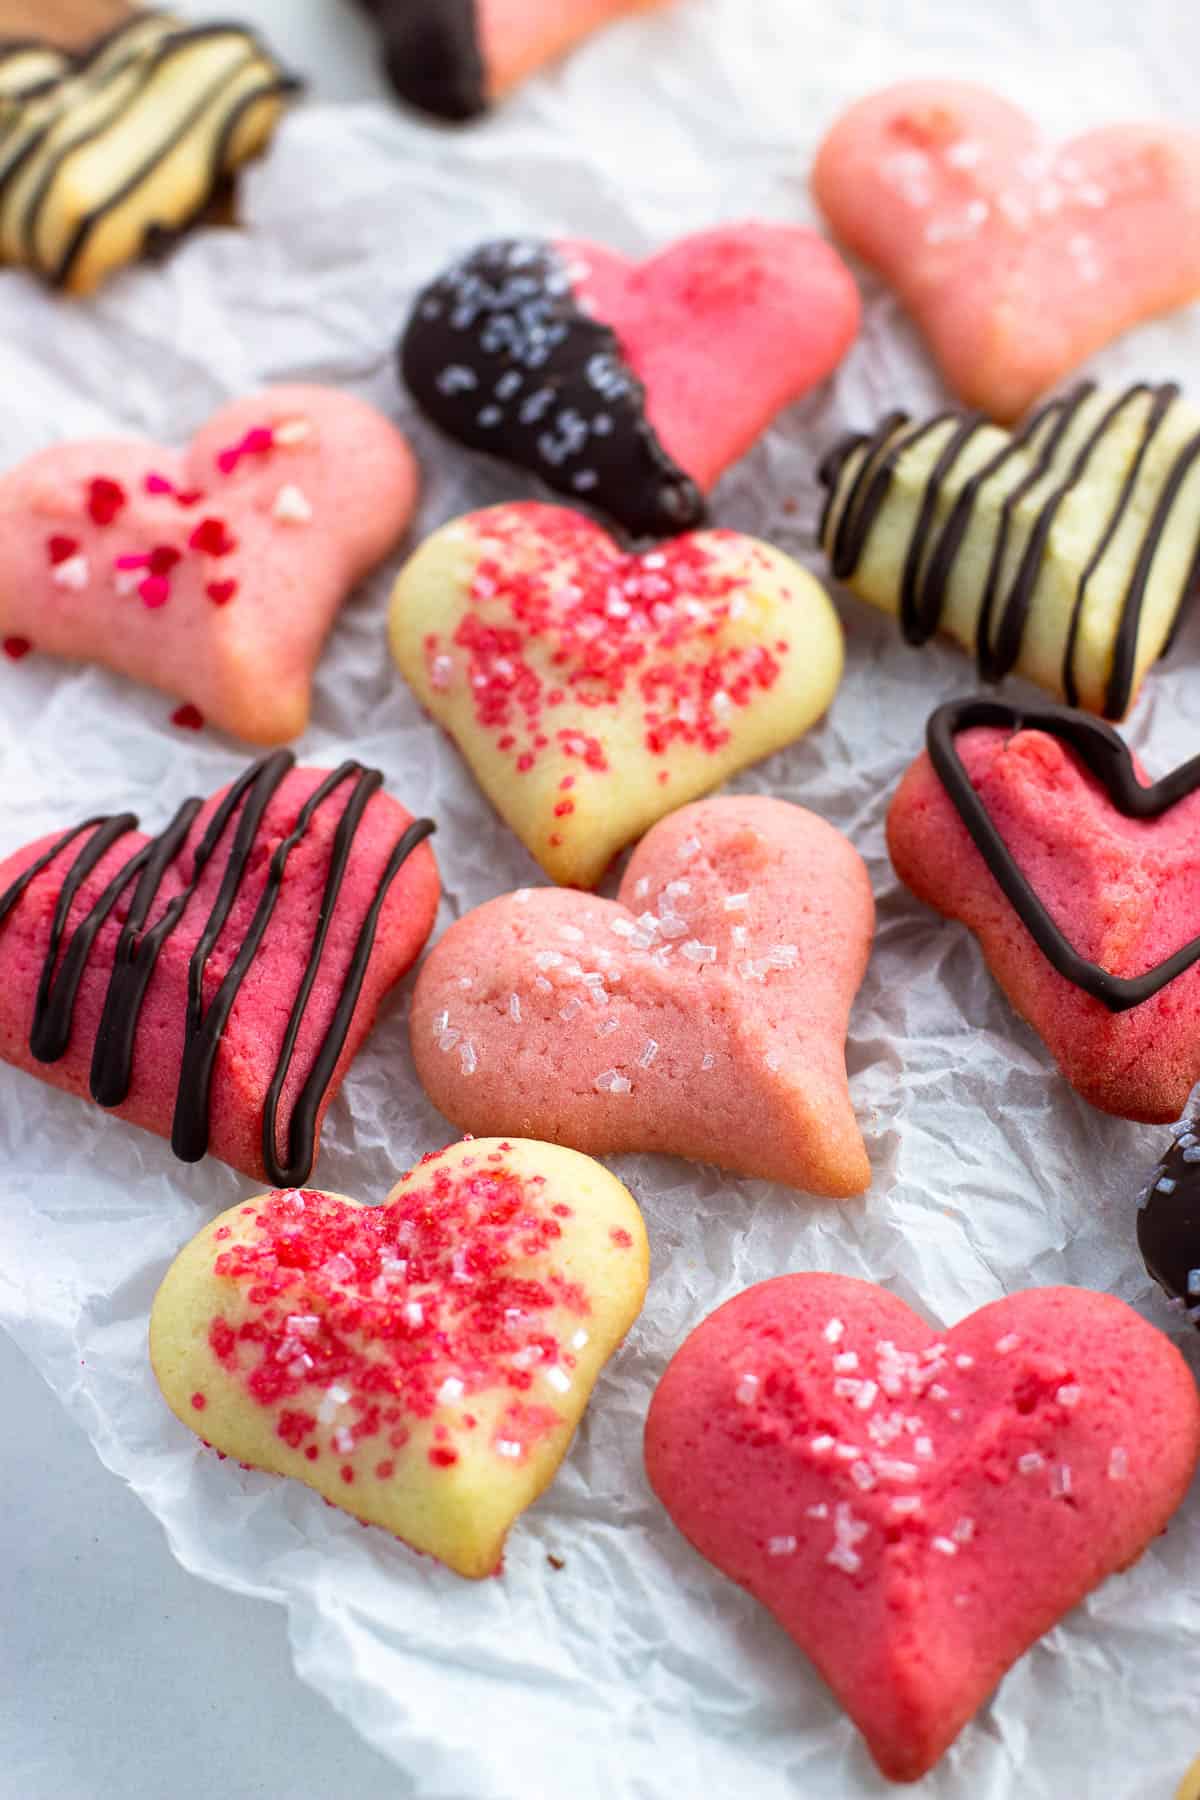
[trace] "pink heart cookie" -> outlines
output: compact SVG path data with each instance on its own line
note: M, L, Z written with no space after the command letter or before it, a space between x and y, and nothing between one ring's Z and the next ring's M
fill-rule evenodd
M312 675L328 632L350 589L398 544L416 502L418 472L403 437L376 410L350 396L316 386L274 387L216 413L182 453L134 440L73 442L40 451L0 479L0 636L51 654L97 662L190 702L209 722L257 744L281 744L301 734L308 721Z
M949 81L920 81L889 88L860 101L837 121L820 147L813 174L813 191L838 237L898 291L930 342L948 384L961 398L1007 424L1025 413L1044 392L1114 337L1138 321L1185 304L1200 295L1200 132L1183 128L1129 125L1100 128L1059 147L1049 144L1026 114L985 88Z
M837 1198L861 1193L871 1172L848 1092L843 1046L850 1008L866 967L875 916L869 880L861 859L842 834L810 812L771 798L728 797L684 808L658 824L634 852L615 902L549 889L521 890L471 911L444 935L424 965L412 1003L411 1038L418 1075L434 1103L457 1125L476 1134L518 1131L596 1154L635 1150L671 1152Z
M760 1283L722 1306L685 1340L655 1392L646 1426L646 1465L652 1485L677 1525L699 1552L766 1606L812 1661L859 1728L882 1772L894 1781L916 1781L936 1763L1012 1663L1099 1583L1136 1560L1182 1502L1200 1454L1200 1398L1184 1361L1169 1342L1116 1298L1069 1287L1025 1291L983 1308L949 1331L935 1332L895 1296L870 1284L835 1275L800 1274Z

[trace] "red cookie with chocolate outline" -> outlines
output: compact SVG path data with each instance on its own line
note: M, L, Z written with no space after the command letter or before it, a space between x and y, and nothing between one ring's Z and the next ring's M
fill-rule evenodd
M379 1525L464 1575L479 1578L498 1571L508 1529L555 1476L600 1373L641 1310L648 1276L648 1247L641 1215L628 1191L599 1165L569 1150L526 1141L474 1140L428 1155L377 1208L310 1190L267 1193L218 1217L180 1253L161 1284L151 1315L150 1346L156 1377L173 1412L205 1441L241 1462L294 1477L364 1521Z
M221 409L182 452L132 440L73 442L38 452L0 479L0 635L52 654L99 663L188 701L210 722L254 743L274 746L297 737L308 723L312 677L327 635L350 590L398 544L416 503L417 468L402 435L373 407L330 388L275 387Z
M896 289L928 339L947 382L962 399L1004 423L1013 422L1068 373L1129 326L1200 297L1200 131L1162 125L1122 125L1099 128L1056 148L1025 113L985 87L950 81L916 81L886 89L861 101L839 118L818 150L812 188L836 235Z
M646 1426L646 1464L651 1484L681 1531L706 1558L765 1605L813 1662L859 1728L883 1774L895 1781L915 1781L933 1767L1013 1662L1100 1582L1135 1561L1183 1500L1200 1454L1200 1397L1184 1361L1168 1340L1115 1298L1069 1287L1026 1291L982 1308L949 1331L935 1332L897 1297L871 1284L835 1275L801 1273L761 1283L726 1303L687 1338L656 1389Z

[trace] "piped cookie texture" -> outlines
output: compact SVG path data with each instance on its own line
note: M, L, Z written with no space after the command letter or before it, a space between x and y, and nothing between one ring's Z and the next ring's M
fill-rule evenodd
M430 537L401 572L392 597L390 624L393 657L424 707L449 732L494 806L554 881L589 888L599 882L615 854L667 813L802 735L825 712L841 676L844 651L839 623L826 592L802 568L765 543L723 530L685 535L641 556L626 555L600 527L576 512L524 502L469 514Z
M1126 1119L1165 1123L1178 1118L1200 1070L1200 757L1152 784L1112 728L1065 709L1016 709L988 699L943 706L929 721L927 750L908 770L893 800L887 820L888 847L897 873L918 898L973 930L990 969L1016 1010L1040 1034L1069 1083L1092 1105Z
M192 24L164 12L140 11L78 54L27 41L0 45L0 262L23 266L75 294L89 294L116 270L195 223L241 166L264 150L299 83L284 71L253 31L235 24Z
M31 845L0 863L0 1059L169 1139L177 1156L190 1163L209 1153L254 1178L298 1185L307 1179L316 1158L323 1116L386 995L416 959L432 927L440 895L437 866L425 840L434 829L381 791L381 774L350 761L331 771L295 768L288 752L276 752L207 801L187 800L158 837L146 838L132 814L101 816Z
M744 454L780 411L830 375L857 334L860 308L854 281L834 250L814 233L797 227L750 223L730 226L685 238L640 264L591 243L514 240L485 243L427 286L418 297L400 346L401 373L419 405L451 438L534 471L552 488L605 513L634 535L666 535L704 522L707 495L727 468Z
M1004 423L1015 420L1061 379L1130 325L1200 297L1200 131L1181 127L1122 125L1097 129L1058 147L1049 143L1026 114L986 88L950 81L921 81L892 87L860 101L836 122L817 153L813 191L838 238L896 289L927 338L949 386L965 401Z
M1025 1291L985 1307L948 1331L935 1332L895 1296L870 1284L835 1275L801 1274L760 1283L728 1302L692 1333L665 1372L652 1401L644 1440L649 1480L676 1524L700 1553L767 1607L814 1664L863 1735L881 1771L894 1781L915 1781L934 1766L1013 1662L1099 1583L1136 1560L1182 1502L1200 1454L1200 1396L1184 1361L1165 1338L1114 1297L1064 1287Z
M1076 706L1117 719L1131 707L1150 666L1166 650L1200 573L1200 414L1172 384L1139 384L1111 393L1086 383L1040 408L1018 432L1006 433L977 414L942 412L920 423L894 412L872 433L857 433L840 442L821 470L828 494L819 534L833 575L868 603L897 616L906 641L918 646L940 631L974 653L982 680L997 681L1015 671Z
M187 701L208 721L256 744L275 745L298 737L308 722L313 674L328 632L350 591L399 542L415 505L419 474L404 438L378 411L351 396L314 386L283 386L235 402L215 415L183 451L122 439L60 443L25 460L0 479L0 635L49 654L99 663Z
M434 1104L461 1129L484 1133L518 1129L589 1153L662 1150L839 1199L862 1192L870 1182L870 1166L849 1095L844 1050L850 1008L866 968L875 918L866 866L846 838L811 812L774 798L718 798L682 809L658 824L634 852L615 902L553 889L521 889L467 913L442 937L421 970L410 1014L412 1052L420 1078Z
M151 1314L150 1349L156 1376L171 1410L206 1442L241 1462L298 1479L359 1519L377 1524L468 1578L498 1572L509 1528L554 1478L602 1370L639 1314L648 1282L648 1246L641 1214L628 1190L596 1163L569 1150L522 1140L476 1139L427 1156L377 1208L309 1190L267 1193L220 1216L184 1248L162 1282Z
M358 0L358 6L372 18L382 38L385 69L399 97L414 107L445 120L460 121L478 117L538 69L556 59L593 32L623 15L652 10L669 0Z

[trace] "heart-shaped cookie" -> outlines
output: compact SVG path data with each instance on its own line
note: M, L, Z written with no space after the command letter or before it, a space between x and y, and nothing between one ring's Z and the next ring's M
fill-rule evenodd
M656 826L633 855L615 902L548 889L522 890L470 911L443 936L422 968L411 1010L412 1049L419 1076L434 1103L459 1127L484 1134L508 1129L565 1143L594 1154L639 1150L672 1152L837 1198L859 1193L870 1183L870 1167L848 1093L844 1045L850 1008L866 967L873 928L873 900L865 866L846 838L814 814L772 798L729 797L685 807Z
M432 927L439 899L438 869L425 839L434 828L381 792L381 774L350 761L334 771L296 768L283 750L257 764L209 801L187 800L159 837L144 837L133 814L99 817L28 846L0 864L0 1059L168 1138L181 1160L196 1161L208 1151L253 1177L294 1184L306 1180L315 1160L323 1115L388 991L414 962Z
M1129 1565L1164 1527L1184 1496L1200 1453L1200 1398L1187 1366L1169 1342L1116 1298L1072 1288L1032 1289L984 1307L947 1332L936 1332L887 1290L837 1275L805 1274L760 1283L723 1306L686 1339L656 1390L645 1430L649 1480L681 1531L704 1556L763 1603L811 1659L863 1734L882 1772L892 1780L914 1781L932 1767L1014 1661L1104 1578Z
M483 1577L498 1570L509 1527L554 1478L600 1372L640 1312L648 1277L648 1247L641 1215L629 1192L599 1165L569 1150L527 1141L475 1140L427 1156L377 1208L320 1192L273 1192L230 1210L206 1227L172 1263L153 1305L149 1341L156 1377L173 1412L208 1443L241 1462L300 1479L338 1506L384 1528L466 1576Z
M288 385L236 402L215 415L182 453L134 440L72 442L40 451L0 479L0 636L57 655L97 662L193 703L210 722L255 743L278 744L297 737L308 722L312 675L330 627L350 589L398 543L416 502L417 468L403 438L377 410L334 389Z
M594 887L617 852L669 811L797 738L826 710L840 678L844 654L840 626L825 590L801 568L767 544L723 530L685 536L642 556L626 556L600 527L576 512L530 503L495 507L465 516L430 537L405 567L393 593L390 628L394 658L423 705L447 729L497 810L555 882Z
M1016 1009L1043 1038L1069 1082L1092 1104L1116 1115L1152 1123L1176 1120L1200 1071L1200 908L1200 757L1151 786L1114 730L1063 708L1017 709L986 699L943 706L929 721L928 750L907 772L888 811L888 847L897 873L918 897L976 933L989 967Z
M446 271L419 295L401 345L401 372L419 404L452 438L533 470L551 487L609 514L633 534L668 534L703 523L707 493L779 412L832 373L856 336L860 313L857 288L835 251L817 235L800 227L749 223L725 227L683 239L640 264L591 243L529 240L489 242Z
M1098 129L1057 148L1047 142L1027 115L986 88L950 81L922 81L892 87L859 102L838 120L820 147L813 174L813 192L838 237L896 289L922 329L952 390L1003 423L1017 418L1068 372L1129 326L1200 296L1200 131L1133 124Z
M479 116L537 70L613 19L664 4L666 0L358 0L359 6L373 18L383 39L385 68L400 98L437 117L458 121Z
M999 681L1013 669L1075 704L1118 718L1130 707L1146 671L1169 643L1200 570L1195 516L1200 500L1200 415L1171 384L1136 384L1116 394L1085 383L1041 407L1016 433L1001 431L976 414L941 413L915 424L903 414L889 413L873 433L852 433L826 458L820 473L829 493L818 533L834 574L862 598L898 616L906 641L919 646L940 630L975 652L981 679Z

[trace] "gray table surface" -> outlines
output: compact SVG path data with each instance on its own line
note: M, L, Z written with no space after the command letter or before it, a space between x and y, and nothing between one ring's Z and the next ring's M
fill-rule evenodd
M90 1445L13 1344L0 1333L0 1385L7 1419L0 1450L0 1800L291 1800L354 1795L356 1800L396 1800L410 1789L404 1775L364 1743L291 1669L283 1611L268 1604L231 1595L189 1576L172 1559L159 1523L99 1462ZM237 0L236 6L194 4L177 7L198 16L237 16L259 22L289 61L308 75L316 96L334 100L381 96L368 35L345 0Z

